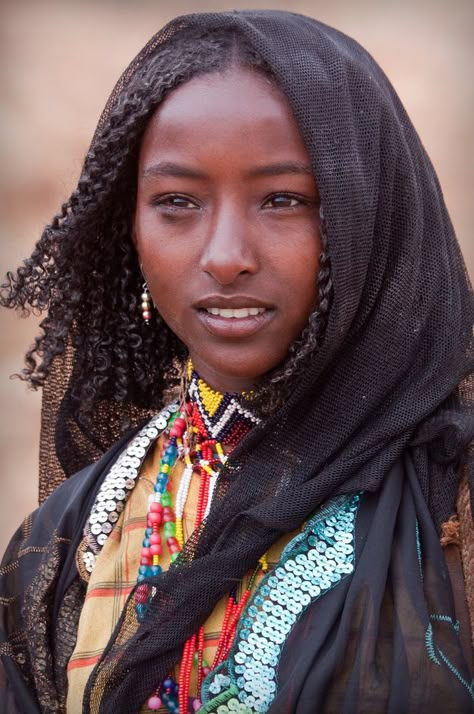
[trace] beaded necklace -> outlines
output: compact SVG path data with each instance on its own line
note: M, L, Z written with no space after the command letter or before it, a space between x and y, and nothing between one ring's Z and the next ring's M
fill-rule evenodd
M147 578L161 574L160 558L165 541L172 563L177 559L184 544L183 515L193 473L199 475L199 491L194 528L198 528L209 513L219 473L227 461L227 455L259 420L244 405L245 396L228 393L221 394L209 388L193 369L190 360L186 371L189 383L185 405L169 416L154 491L149 498L146 530L144 536L135 599L137 618L143 621L150 593L149 585L142 582ZM168 712L184 714L188 711L190 682L193 666L197 667L197 686L200 693L203 679L211 670L225 660L232 645L240 616L250 596L259 571L268 569L264 556L249 577L246 588L238 601L236 588L230 593L226 607L220 636L212 666L204 659L204 631L203 627L184 644L178 684L169 676L164 680L149 699L147 705L152 710L157 710L164 704ZM178 489L173 510L170 482L171 471L179 458L185 466ZM193 700L193 710L197 712L201 705L198 697Z

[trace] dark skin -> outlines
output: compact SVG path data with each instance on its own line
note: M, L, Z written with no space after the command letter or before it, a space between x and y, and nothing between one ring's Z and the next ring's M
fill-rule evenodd
M147 128L140 150L134 237L140 261L158 312L188 349L196 370L209 385L220 391L240 392L251 389L262 376L282 362L291 343L300 335L314 306L320 247L318 220L318 191L301 133L285 95L261 74L238 68L193 79L172 92L155 112Z

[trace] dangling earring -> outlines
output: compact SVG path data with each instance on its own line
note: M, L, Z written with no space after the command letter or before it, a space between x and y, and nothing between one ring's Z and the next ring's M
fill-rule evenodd
M150 293L146 282L145 280L142 287L143 291L141 295L141 303L142 317L144 322L148 325L152 316L151 309Z

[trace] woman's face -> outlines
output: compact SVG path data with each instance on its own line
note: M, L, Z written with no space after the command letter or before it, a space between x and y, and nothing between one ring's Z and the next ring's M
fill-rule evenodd
M212 387L221 391L242 391L249 388L283 360L291 343L299 336L315 303L319 251L318 194L309 159L300 131L285 96L264 77L249 70L236 69L195 78L172 92L156 111L147 128L140 150L134 236L139 256L157 311L188 349L196 370Z

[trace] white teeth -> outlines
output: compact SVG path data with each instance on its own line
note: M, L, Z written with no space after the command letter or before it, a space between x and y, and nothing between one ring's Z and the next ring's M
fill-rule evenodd
M206 308L206 311L211 314L214 315L227 318L245 318L251 316L255 316L264 312L265 312L266 308L262 308L256 307L233 309L211 307L213 308Z
M244 318L249 316L250 312L250 310L245 308L240 308L242 309L234 309L233 312L233 317L236 318Z

